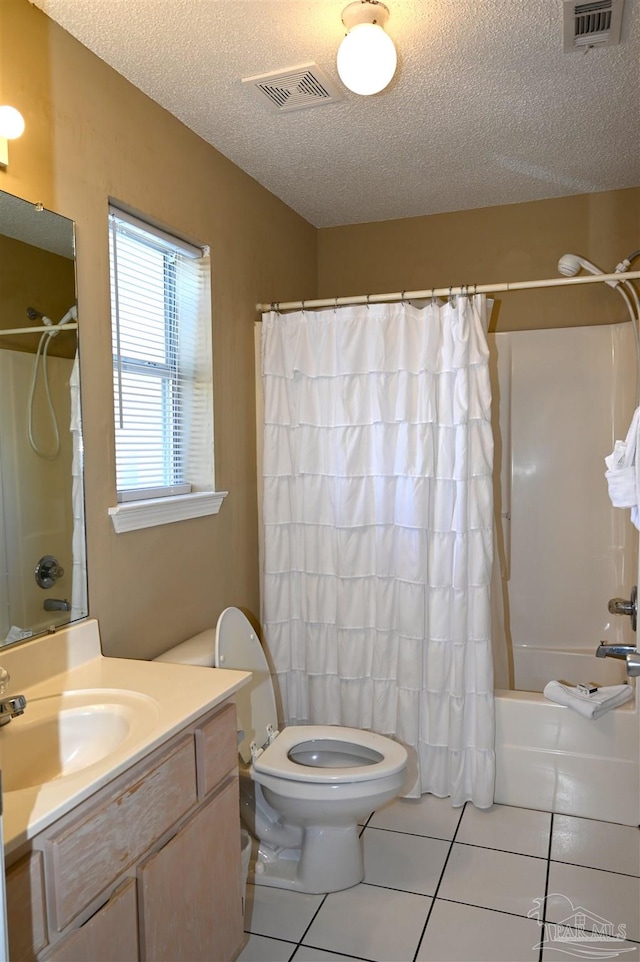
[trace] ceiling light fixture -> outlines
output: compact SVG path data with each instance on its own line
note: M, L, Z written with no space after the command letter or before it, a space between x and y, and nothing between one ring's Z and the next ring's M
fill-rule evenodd
M357 0L345 7L342 13L342 21L348 31L339 48L337 56L337 68L339 76L346 87L355 93L366 96L380 92L389 84L395 73L397 57L393 40L385 33L384 26L389 16L389 9L378 0Z
M15 107L4 105L0 107L0 168L6 168L8 165L8 140L15 139L21 136L25 128L25 123L21 114Z

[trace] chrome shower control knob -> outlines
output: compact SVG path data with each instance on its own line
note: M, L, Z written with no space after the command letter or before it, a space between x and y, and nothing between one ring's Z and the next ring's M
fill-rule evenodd
M40 588L51 588L57 579L61 578L64 574L64 570L59 564L56 558L52 556L43 556L39 561L35 569L35 579Z
M635 585L631 591L631 595L628 601L621 598L614 598L609 601L608 606L608 611L612 614L628 615L631 619L631 624L632 630L636 631L637 625L637 588Z
M627 674L631 677L636 677L640 676L640 652L636 651L627 654L626 658L627 668Z

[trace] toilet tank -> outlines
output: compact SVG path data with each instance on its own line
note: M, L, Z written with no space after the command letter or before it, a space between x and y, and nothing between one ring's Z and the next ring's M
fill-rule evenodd
M214 667L215 663L216 629L207 629L175 646L153 659L154 661L165 662L204 667Z

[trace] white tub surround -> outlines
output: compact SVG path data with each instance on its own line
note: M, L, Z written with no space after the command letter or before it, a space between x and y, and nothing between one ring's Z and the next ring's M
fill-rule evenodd
M229 698L250 679L250 674L242 671L201 669L189 666L103 657L101 653L98 622L91 619L0 652L0 664L11 674L10 695L25 694L27 701L25 712L0 729L0 761L3 753L3 739L13 738L21 728L35 722L44 700L60 694L69 708L81 708L83 703L96 705L120 701L128 704L129 731L125 738L103 758L74 773L15 791L5 791L3 818L5 853L9 854L138 761L196 718ZM6 776L10 785L11 771Z
M632 702L593 722L538 695L549 681L617 685L626 681L625 662L594 657L599 643L636 644L628 618L609 615L608 600L616 595L627 598L637 578L637 535L625 512L610 506L603 464L616 438L624 437L633 411L636 386L634 337L631 324L490 334L494 430L496 449L494 485L497 542L492 591L493 634L496 675L496 690L496 802L633 825L640 821L639 712Z
M628 681L625 661L612 658L603 659L595 657L595 648L589 649L570 648L565 650L540 646L513 645L514 688L519 691L542 692L546 684L551 680L558 680L574 686L583 683L592 683L599 687L623 684Z
M638 540L627 511L612 507L608 494L604 458L611 452L616 438L625 438L634 407L636 384L634 336L630 322L613 325L499 333L490 335L494 433L496 446L494 483L497 547L492 596L494 644L497 648L496 687L540 692L548 681L587 682L610 686L625 681L613 659L594 659L598 643L636 644L629 618L609 614L607 601L616 596L628 598L637 578Z

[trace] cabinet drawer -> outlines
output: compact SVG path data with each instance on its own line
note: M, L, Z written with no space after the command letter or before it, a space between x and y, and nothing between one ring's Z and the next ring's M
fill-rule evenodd
M199 793L201 798L213 790L232 771L237 769L238 759L236 713L235 704L230 704L199 726L196 732L198 751L198 777Z
M20 860L7 871L6 879L7 913L9 944L9 957L20 962L30 962L47 944L47 934L45 917L44 885L42 855L38 852L34 852Z
M86 906L120 876L193 806L197 799L194 739L188 734L167 754L159 758L155 765L141 771L128 783L124 781L117 796L104 797L102 803L90 808L85 817L69 823L57 834L52 835L45 843L45 875L51 923L59 932Z
M107 903L81 927L57 944L50 954L46 956L47 962L131 962L139 962L136 881L131 879L118 889Z

